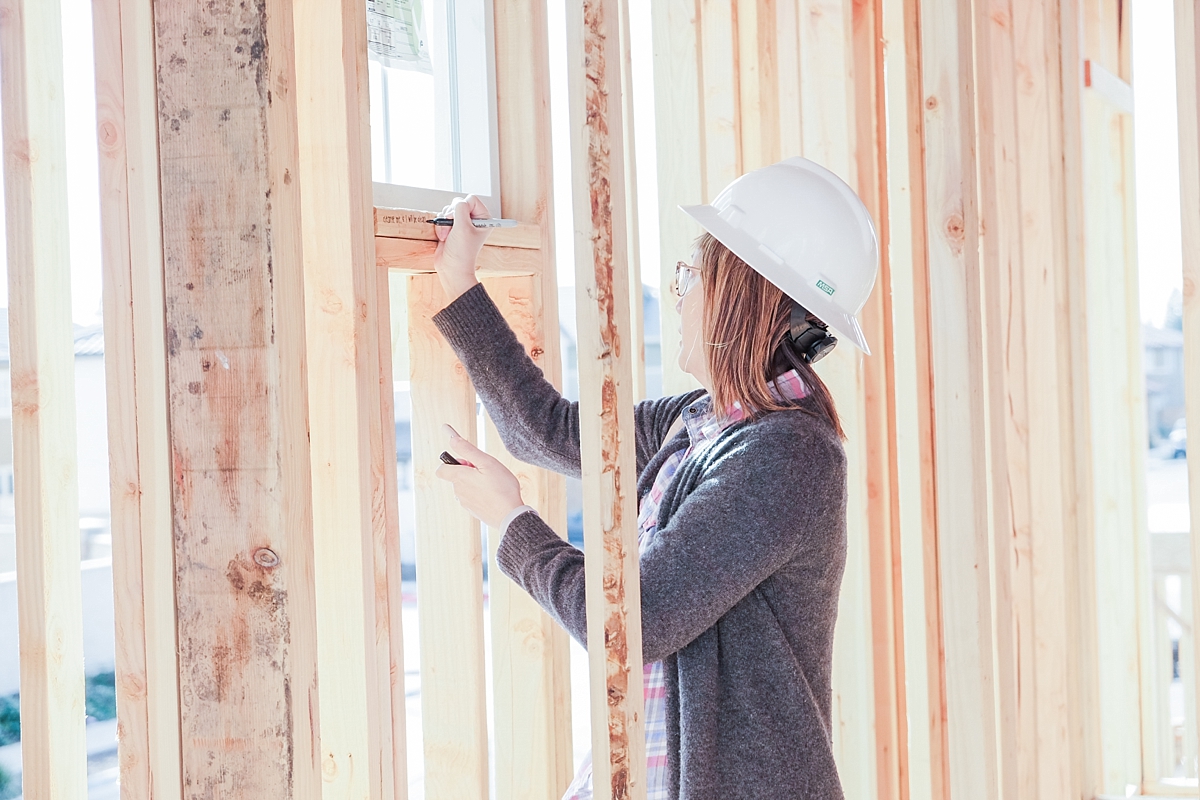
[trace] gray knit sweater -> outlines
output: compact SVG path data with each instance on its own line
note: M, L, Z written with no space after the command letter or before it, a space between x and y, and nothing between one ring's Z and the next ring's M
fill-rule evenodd
M830 424L801 407L733 425L681 465L661 502L656 536L640 559L644 661L664 661L671 797L686 800L842 798L831 742L831 658L839 588L846 555L846 478L844 450ZM510 453L526 462L575 476L581 474L578 405L564 399L533 364L482 286L475 286L433 318L462 361ZM511 523L498 548L498 565L586 647L584 553L559 537L537 514L525 512ZM701 392L638 403L635 415L639 499L648 491L663 460L688 444L686 429L664 443L670 425Z

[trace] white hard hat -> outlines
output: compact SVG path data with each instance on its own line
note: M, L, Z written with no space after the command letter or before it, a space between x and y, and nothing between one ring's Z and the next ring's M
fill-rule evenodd
M878 245L870 214L854 191L835 174L807 159L794 157L748 173L731 182L710 205L679 206L737 256L831 328L869 355L869 349L856 317L870 295L878 271Z

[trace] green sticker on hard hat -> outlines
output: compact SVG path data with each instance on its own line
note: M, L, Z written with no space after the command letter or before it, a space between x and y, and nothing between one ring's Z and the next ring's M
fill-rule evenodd
M820 279L816 280L816 287L831 297L835 292L835 288L831 285Z

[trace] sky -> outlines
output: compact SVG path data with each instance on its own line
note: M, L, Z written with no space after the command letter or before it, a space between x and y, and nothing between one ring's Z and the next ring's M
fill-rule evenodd
M1172 0L1136 0L1133 41L1140 304L1143 321L1161 324L1171 293L1181 287L1181 258ZM72 315L78 325L99 322L101 304L100 237L90 0L63 0L64 71L68 154L70 248L72 263ZM635 107L641 265L644 283L658 285L659 247L657 217L653 80L635 81ZM565 36L550 35L553 121L555 144L566 142L570 126L565 111ZM649 4L635 3L632 8L631 40L636 71L647 75L651 56ZM561 221L570 220L569 154L566 147L554 147L556 218ZM559 236L558 261L560 285L574 284L573 243L570 236ZM550 31L565 28L564 3L548 3ZM0 306L7 306L7 280L0 280ZM560 221L559 232L571 229Z
M100 322L101 299L100 234L95 99L90 0L61 0L63 17L64 83L68 169L68 200L72 285L72 317L77 324L86 325ZM0 279L0 307L8 306L8 283ZM0 264L6 265L4 257L5 248L0 245ZM4 238L4 226L0 226L0 244ZM4 198L0 193L0 209Z
M1176 86L1173 29L1173 0L1136 0L1133 6L1132 43L1134 103L1134 132L1138 251L1141 314L1143 321L1161 325L1172 291L1180 290L1182 283L1181 227L1179 204L1179 169Z

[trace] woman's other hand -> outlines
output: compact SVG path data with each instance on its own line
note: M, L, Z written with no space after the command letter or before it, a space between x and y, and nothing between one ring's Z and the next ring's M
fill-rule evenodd
M490 527L498 527L511 512L523 505L519 482L515 475L495 458L479 449L462 437L448 424L443 427L449 436L449 451L460 461L464 462L461 466L442 465L435 472L436 477L453 483L457 501L472 514Z
M480 229L471 224L471 220L489 218L489 212L480 199L473 194L457 200L442 210L441 216L454 218L453 227L435 226L435 232L439 242L436 249L434 265L450 303L478 283L476 276L476 266L480 251L491 229Z

